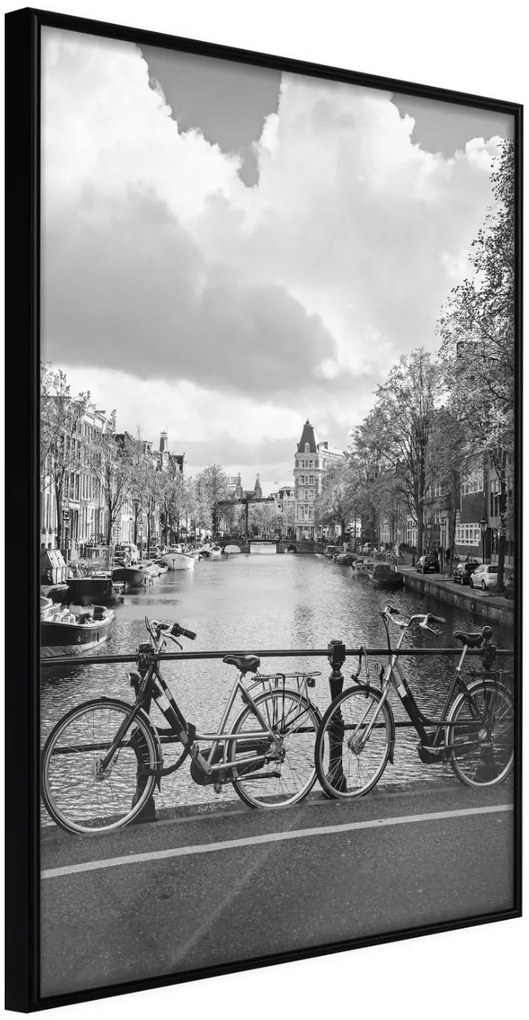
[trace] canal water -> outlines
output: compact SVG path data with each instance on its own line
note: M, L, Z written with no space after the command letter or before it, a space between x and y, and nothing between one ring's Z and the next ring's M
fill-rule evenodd
M403 588L392 592L375 591L365 579L354 578L350 567L342 567L318 555L243 555L198 561L194 570L169 572L155 580L151 587L126 594L122 603L115 607L116 619L109 641L98 650L102 655L133 653L140 642L147 640L144 617L178 623L198 633L195 643L183 640L184 650L195 651L326 648L330 639L340 639L349 647L385 647L385 633L379 610L388 602L406 614L430 611L447 619L438 637L416 629L407 644L432 648L433 656L405 659L407 676L418 702L426 710L434 712L443 700L456 659L435 657L435 648L454 646L453 630L476 630L484 623L470 613ZM92 697L111 696L131 701L127 672L134 664L98 664L43 668L41 684L41 732L43 740L57 720L71 707ZM220 660L165 662L161 670L184 714L202 732L216 729L237 671ZM380 785L438 781L441 777L454 775L445 765L425 766L418 760L416 731L398 728L394 764L388 766ZM187 761L177 773L164 779L156 801L160 807L208 802L217 798L212 787L199 787L192 782ZM323 712L329 702L329 666L325 657L288 659L262 658L261 672L299 669L322 670L310 695ZM494 638L499 647L512 647L512 633L494 625ZM357 660L349 658L343 667L346 687ZM220 795L220 800L239 799L228 784ZM396 718L403 718L400 705L393 702ZM165 765L172 761L173 749L168 746ZM167 651L179 651L171 642Z

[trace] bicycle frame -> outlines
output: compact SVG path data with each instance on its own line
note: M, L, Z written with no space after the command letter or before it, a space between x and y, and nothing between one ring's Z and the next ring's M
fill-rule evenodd
M184 751L174 764L164 768L161 763L156 769L141 768L143 775L154 774L158 777L169 775L178 769L188 754L207 777L224 771L232 764L227 757L230 745L235 741L255 751L251 732L238 733L224 731L238 694L244 705L249 706L262 729L255 733L262 739L264 733L270 740L266 753L237 758L237 767L252 766L252 772L256 766L269 762L276 754L281 752L281 743L263 716L244 681L242 672L236 676L220 721L218 731L211 733L200 733L185 719L159 669L160 655L159 649L141 650L138 662L143 678L137 673L129 673L130 682L136 692L136 700L99 767L102 773L106 770L118 749L122 738L134 718L143 710L149 717L151 698L155 701L161 713L169 724L170 730L159 732L160 744L179 741L183 745ZM274 674L268 675L254 674L251 687L279 680L286 680L288 676L298 678L298 690L301 676L306 686L307 674ZM201 754L198 741L212 741L206 756ZM222 759L217 761L217 751L221 746L223 750ZM262 778L257 772L254 778Z
M381 697L376 710L363 736L363 741L367 742L381 712L383 704L388 701L389 691L393 687L398 695L405 711L417 732L423 746L435 753L449 750L451 745L443 742L445 729L456 727L457 722L448 721L447 714L455 692L459 688L469 696L467 687L461 675L468 645L463 645L458 663L446 695L440 718L430 719L423 713L410 689L405 675L399 662L397 653L401 647L405 634L416 618L412 617L407 621L397 621L389 617L392 623L400 628L400 637L383 674ZM481 719L475 719L474 724L478 729L482 724ZM427 732L426 727L435 727L433 735ZM472 720L467 720L466 725L467 729L473 725Z

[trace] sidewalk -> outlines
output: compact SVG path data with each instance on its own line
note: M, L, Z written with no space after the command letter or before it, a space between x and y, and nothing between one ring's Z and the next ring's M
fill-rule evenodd
M417 591L423 592L446 603L458 606L486 620L490 620L510 627L514 626L514 600L510 600L501 595L478 589L472 589L468 586L457 584L448 575L436 574L418 574L416 567L408 566L398 566L398 570L404 577L404 585Z

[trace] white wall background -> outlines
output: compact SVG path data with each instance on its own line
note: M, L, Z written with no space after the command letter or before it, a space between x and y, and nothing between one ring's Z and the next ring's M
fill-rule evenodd
M372 0L368 3L348 0L202 0L171 3L156 0L53 0L31 6L255 50L523 103L529 92L524 6L516 0L480 0L445 0L436 4L418 0ZM479 1016L481 1020L522 1015L527 994L527 919L480 927L188 984L48 1012L46 1016L105 1020L141 1017L147 1012L162 1016L215 1016L215 1020L261 1020L292 1015L322 1020L338 1011L342 1017L396 1018L426 1015L429 1020L443 1019L447 1011L454 1020ZM2 1L4 13L23 5Z

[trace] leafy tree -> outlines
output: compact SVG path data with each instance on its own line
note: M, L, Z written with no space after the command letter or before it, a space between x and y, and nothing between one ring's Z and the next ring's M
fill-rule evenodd
M63 541L63 514L64 504L69 488L75 486L75 477L83 462L83 450L84 444L81 432L82 422L90 400L90 392L79 393L76 397L72 397L66 374L60 370L54 370L50 364L41 364L40 466L42 491L50 484L55 498L57 547L61 548Z
M346 461L331 465L323 475L321 491L315 501L314 508L315 522L324 527L339 527L342 538L347 530L348 523L350 518L351 504L346 465Z
M198 525L204 528L211 529L214 534L218 533L219 510L218 503L228 498L229 488L228 478L220 465L211 465L204 468L196 477L195 482L197 498L197 519Z
M153 465L153 455L146 443L142 441L139 429L136 440L129 439L128 443L129 479L126 496L130 498L132 509L134 525L133 529L134 543L138 544L138 536L139 522L146 509L146 493L148 486L149 475Z
M135 441L126 433L120 437L116 432L116 413L114 409L107 422L101 437L101 464L102 488L107 514L107 544L111 546L113 529L126 499L130 491L130 485L135 463Z
M441 355L445 385L449 391L452 408L466 434L477 442L497 475L500 485L500 530L498 584L502 586L506 527L509 510L509 494L507 490L507 469L514 456L515 314L515 202L514 143L508 140L503 142L491 177L494 202L471 248L469 276L453 290L438 322L438 331L442 340Z
M428 468L428 451L434 415L434 401L437 384L437 370L431 355L422 347L408 355L402 355L398 362L391 368L383 385L378 387L373 409L355 434L354 439L357 455L363 463L365 474L365 499L375 518L383 510L387 513L388 502L393 509L403 503L417 525L418 549L422 551L424 543L424 519L428 488L430 480Z
M281 534L282 520L282 515L275 502L268 502L251 505L251 531L256 536L261 536L265 538L270 538Z
M164 540L169 542L173 540L180 542L182 529L187 528L188 521L195 516L196 511L195 502L195 491L192 480L185 480L179 470L175 468L161 475L159 481L159 495L164 524Z

